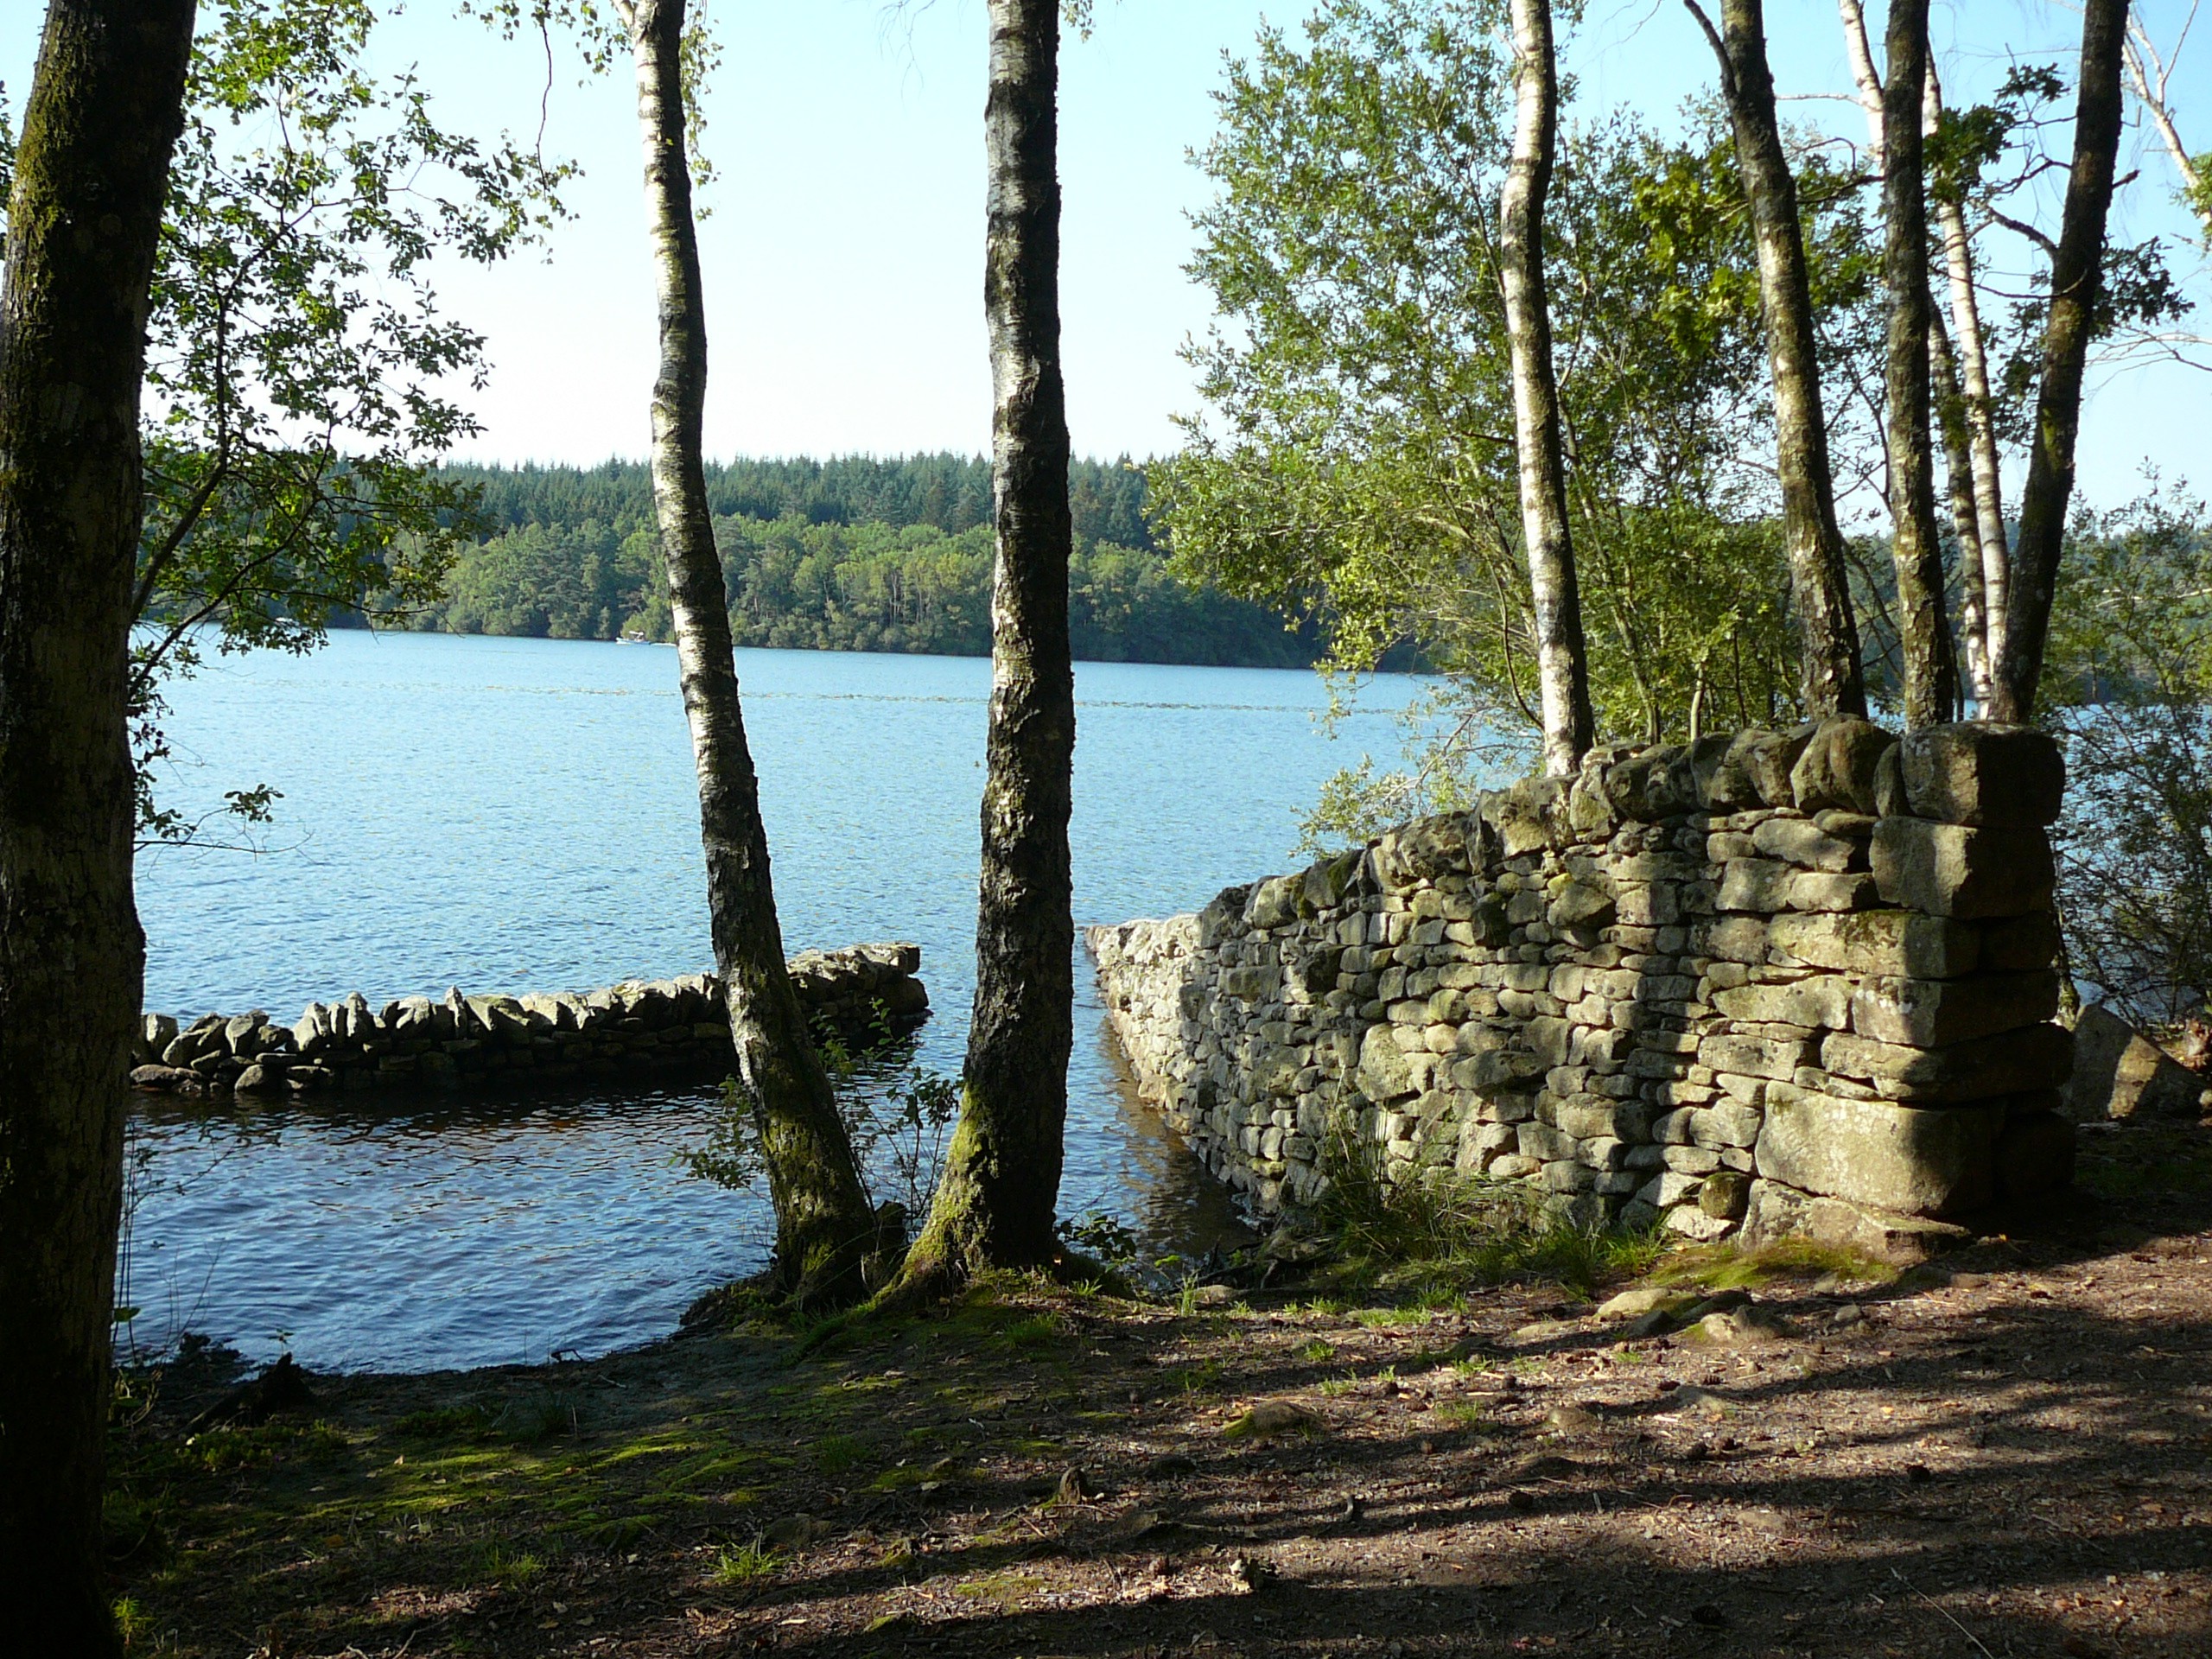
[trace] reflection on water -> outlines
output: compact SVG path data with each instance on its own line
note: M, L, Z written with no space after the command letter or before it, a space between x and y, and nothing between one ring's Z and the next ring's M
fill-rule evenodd
M287 1020L304 1001L344 995L579 989L709 965L694 778L671 652L592 643L352 634L314 657L235 658L175 689L171 737L195 767L165 781L166 802L194 815L231 789L265 780L283 791L278 854L154 854L141 861L138 896L149 940L146 1006L182 1015L262 1007ZM718 1105L713 1089L585 1093L555 1101L361 1097L247 1115L140 1108L137 1144L153 1153L134 1218L130 1292L148 1339L188 1325L264 1357L287 1341L306 1364L332 1368L474 1366L630 1345L664 1334L700 1290L763 1264L772 1228L763 1203L689 1176L676 1160L705 1137ZM990 666L971 659L747 651L739 653L786 940L792 950L899 938L918 941L936 1014L914 1039L913 1063L948 1075L960 1069L972 990L977 821ZM1387 713L1351 719L1332 744L1314 725L1325 698L1310 674L1083 664L1072 848L1078 921L1115 921L1199 906L1221 887L1289 864L1298 817L1337 767L1396 754L1400 737ZM1161 1251L1203 1252L1236 1224L1226 1198L1117 1077L1088 959L1080 954L1062 1214L1109 1213ZM1414 688L1388 681L1376 705L1403 708Z

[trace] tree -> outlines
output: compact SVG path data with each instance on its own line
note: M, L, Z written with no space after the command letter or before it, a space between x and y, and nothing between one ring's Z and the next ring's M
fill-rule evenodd
M1782 140L1764 41L1761 0L1723 0L1718 31L1696 0L1685 0L1719 59L1724 96L1732 118L1756 238L1772 378L1784 534L1803 646L1804 702L1814 717L1866 710L1857 630L1847 577L1822 400L1815 322L1796 183Z
M691 78L702 43L687 22L685 0L615 0L634 60L658 309L660 357L652 403L652 480L683 696L698 776L711 933L728 1007L741 1090L754 1119L779 1225L773 1281L802 1306L853 1300L861 1292L861 1262L874 1241L874 1217L832 1092L788 977L755 774L744 727L725 590L705 489L701 431L707 378L707 334L688 151Z
M1401 772L1343 776L1308 828L1331 845L1462 799L1494 759L1522 765L1541 722L1534 601L1520 519L1513 376L1501 280L1500 213L1516 111L1509 60L1481 0L1334 0L1296 37L1272 29L1227 74L1217 135L1198 158L1215 187L1192 267L1223 322L1191 350L1207 410L1187 419L1182 454L1147 468L1156 512L1183 573L1311 625L1337 671L1416 664L1437 674L1443 740ZM1799 718L1799 656L1764 442L1772 425L1756 261L1731 140L1703 110L1682 141L1663 140L1624 114L1560 122L1558 169L1546 200L1543 249L1566 486L1597 731L1651 742ZM1821 276L1813 302L1823 328L1847 320L1855 351L1877 275L1856 191L1811 162L1805 237Z
M195 826L156 802L164 683L194 671L207 651L314 650L334 619L403 616L432 601L474 524L474 492L439 473L438 458L478 427L445 386L455 378L480 385L486 373L481 334L440 312L433 280L441 256L492 264L531 239L561 210L556 189L570 171L510 142L487 146L440 127L410 73L377 81L364 69L378 16L370 0L218 0L195 43L152 292L148 367L147 510L134 594L133 710L143 838L187 840ZM233 794L250 817L269 791Z
M1500 269L1511 368L1521 519L1529 569L1546 768L1553 776L1570 775L1595 740L1577 574L1569 522L1542 246L1546 198L1551 183L1557 137L1557 76L1549 0L1511 0L1516 117L1501 207Z
M117 1652L105 1592L100 1517L121 1173L124 1076L138 1011L144 950L131 889L133 783L126 720L133 563L141 514L140 402L148 296L172 149L179 132L194 12L190 0L51 0L15 168L0 308L0 1626L20 1652L80 1656Z
M1889 321L1885 385L1891 514L1908 728L1948 722L1957 714L1958 681L1946 603L1946 582L1936 514L1930 435L1930 308L1922 133L1927 60L1927 0L1891 0L1887 35L1889 82L1883 96L1882 158Z
M1071 882L1068 840L1076 715L1069 639L1070 454L1059 352L1058 277L1060 194L1057 167L1057 88L1061 0L989 0L990 62L986 119L988 197L984 286L995 398L993 472L996 522L991 694L977 929L977 982L958 1122L927 1223L911 1251L893 1296L912 1299L932 1294L988 1268L1044 1265L1058 1254L1053 1223L1061 1170L1072 1022Z
M2073 151L2058 240L2053 254L2028 475L2024 487L2005 637L1995 672L1991 716L1999 721L2025 721L2034 711L2073 481L2083 374L2103 295L2106 232L2122 123L2121 68L2126 36L2127 0L2085 0Z

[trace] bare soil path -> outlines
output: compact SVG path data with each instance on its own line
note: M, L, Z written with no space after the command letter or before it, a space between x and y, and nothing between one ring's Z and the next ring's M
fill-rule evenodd
M1554 1287L1516 1286L1368 1305L1292 1289L1185 1308L1007 1285L932 1320L849 1331L803 1356L791 1335L757 1329L690 1337L603 1361L463 1375L318 1378L310 1415L188 1431L223 1381L205 1362L174 1367L119 1439L118 1580L137 1652L205 1656L887 1656L1438 1655L2201 1656L2212 1655L2212 1131L2143 1128L2092 1132L2080 1196L1944 1264L1881 1284L1802 1262L1794 1277L1707 1258L1705 1279L1753 1278L1749 1306L1687 1332L1633 1339Z

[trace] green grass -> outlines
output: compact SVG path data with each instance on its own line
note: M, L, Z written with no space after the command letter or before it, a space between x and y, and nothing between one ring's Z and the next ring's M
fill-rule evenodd
M719 1551L709 1576L713 1583L724 1587L744 1586L772 1576L777 1570L774 1555L756 1543L736 1547L726 1547Z
M1007 1325L1002 1333L1002 1339L1017 1351L1035 1352L1051 1350L1065 1342L1070 1334L1065 1322L1055 1315L1046 1313L1018 1320Z
M843 1434L823 1436L814 1444L813 1453L816 1466L825 1476L836 1476L848 1471L861 1461L865 1452L864 1443L855 1436Z
M1323 1363L1333 1357L1337 1351L1335 1345L1325 1339L1316 1338L1303 1344L1295 1351L1295 1357L1303 1362L1310 1363Z
M1390 1290L1402 1312L1388 1315L1365 1309L1356 1316L1369 1324L1410 1320L1424 1312L1455 1306L1469 1285L1513 1282L1549 1282L1586 1296L1608 1281L1644 1272L1666 1251L1666 1242L1655 1233L1575 1227L1543 1214L1539 1196L1521 1185L1474 1182L1439 1171L1422 1179L1399 1181L1388 1178L1376 1148L1358 1145L1346 1126L1340 1124L1324 1148L1324 1166L1331 1183L1318 1217L1337 1239L1342 1259L1338 1273L1353 1286Z
M1484 1421L1484 1408L1478 1402L1454 1401L1444 1402L1435 1408L1433 1414L1438 1421L1453 1428L1472 1428L1481 1426Z

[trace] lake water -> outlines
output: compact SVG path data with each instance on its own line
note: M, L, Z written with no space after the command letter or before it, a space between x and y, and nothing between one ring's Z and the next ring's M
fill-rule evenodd
M596 643L340 632L315 656L223 659L173 692L171 804L205 810L226 791L266 781L284 793L268 852L160 849L141 856L137 897L149 941L146 1007L184 1016L264 1007L281 1020L332 996L578 989L710 967L691 760L671 650ZM663 1336L700 1290L760 1266L773 1230L762 1202L683 1174L676 1156L704 1138L717 1102L702 1090L575 1095L549 1103L373 1096L276 1111L137 1109L130 1287L143 1341L190 1327L265 1357L287 1343L308 1366L336 1369L465 1367L603 1351ZM918 942L936 1014L916 1043L918 1064L957 1073L967 1034L988 664L979 659L745 651L739 663L790 949L901 938ZM1332 740L1316 725L1325 695L1306 672L1084 664L1072 836L1077 922L1166 914L1202 905L1224 886L1293 866L1297 819L1328 775L1366 753L1393 761L1414 681L1382 677ZM1106 1046L1090 964L1080 960L1063 1215L1113 1214L1160 1249L1202 1249L1236 1227L1225 1199L1128 1090Z

